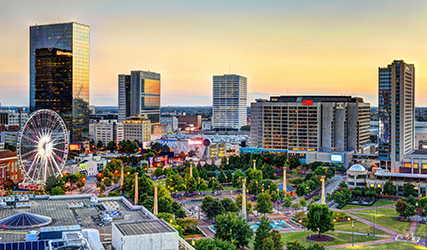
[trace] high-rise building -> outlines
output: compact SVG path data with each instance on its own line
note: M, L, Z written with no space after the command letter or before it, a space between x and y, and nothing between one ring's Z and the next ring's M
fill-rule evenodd
M81 142L87 140L89 125L88 119L89 111L89 38L90 29L89 26L73 22L67 23L30 26L30 108L31 112L41 109L50 109L59 113L66 123L67 127L70 131L72 142Z
M379 146L379 154L380 166L395 172L399 171L400 164L406 154L410 154L415 148L414 140L415 136L414 131L415 131L414 114L415 110L414 106L415 102L415 69L413 64L408 64L401 60L395 60L386 67L378 69L379 77L379 97L378 101L379 107L379 134L378 138Z
M212 125L213 129L226 130L234 130L239 129L247 124L247 78L242 76L233 74L213 76L213 104Z
M119 74L118 77L118 107L118 115L119 121L122 121L126 119L130 116L130 97L131 79L131 75Z
M158 123L160 118L160 74L152 72L144 71L131 71L130 94L130 116L147 116L149 120L153 123Z
M300 155L306 159L315 158L320 161L319 154L317 155L306 157L311 152L356 152L369 142L370 107L369 103L365 103L362 98L346 96L279 96L277 97L271 97L270 100L257 100L257 102L251 104L251 115L252 119L251 128L251 146L259 148L285 150L290 154L294 153ZM337 158L346 157L342 155Z

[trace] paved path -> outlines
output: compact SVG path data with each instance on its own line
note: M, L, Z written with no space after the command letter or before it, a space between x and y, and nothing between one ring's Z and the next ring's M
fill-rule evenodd
M355 243L354 244L355 247L359 247L372 245L388 243L396 241L392 238L388 238L390 239L385 239L381 240L371 241ZM328 249L341 248L349 248L353 246L353 244L351 243L347 243L345 244L330 246L325 247Z
M410 229L409 227L409 232L413 235L415 235L418 224L418 222L411 222Z
M363 218L361 218L353 214L348 214L350 217L358 221L380 230L384 232L394 236L400 234L392 230L382 226L378 224L375 224Z

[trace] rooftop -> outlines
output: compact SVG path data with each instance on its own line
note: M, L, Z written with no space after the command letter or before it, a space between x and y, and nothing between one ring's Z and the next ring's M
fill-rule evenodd
M75 225L79 225L83 228L92 228L98 230L101 236L101 242L107 242L111 241L112 228L110 224L102 224L98 218L103 213L107 212L103 204L115 203L118 210L122 216L114 218L114 222L132 222L158 220L148 210L141 206L134 206L127 200L123 197L116 197L98 198L96 203L93 201L94 195L65 195L63 196L32 196L28 202L30 206L17 208L13 206L7 206L0 209L0 220L24 213L31 214L42 217L48 217L52 219L48 227L63 227ZM0 227L0 242L17 242L25 240L25 235L31 230L12 228ZM36 225L30 229L40 231L42 227ZM71 206L75 203L83 204L81 206Z
M420 174L402 173L397 173L385 171L379 171L375 172L376 177L377 176L386 177L400 177L405 178L422 179L427 179L427 174Z
M0 151L0 160L7 158L12 158L17 156L16 153L17 152L13 152L9 150L3 150L5 151Z
M290 96L272 96L271 95L270 100L258 100L256 101L267 102L285 102L298 103L302 103L304 104L308 102L345 102L362 103L364 99L360 97L344 96L309 96L297 95L293 96L289 95Z
M123 235L131 235L152 234L170 232L176 232L175 230L166 223L164 221L156 219L157 220L144 221L131 223L118 223L114 225L120 230Z

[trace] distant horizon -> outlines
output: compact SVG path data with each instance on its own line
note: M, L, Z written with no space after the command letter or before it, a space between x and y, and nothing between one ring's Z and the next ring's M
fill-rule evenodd
M386 66L396 59L415 64L416 78L416 106L427 106L427 32L425 28L427 1L411 0L371 0L348 1L336 0L322 1L302 0L293 2L268 0L262 2L251 0L224 1L204 1L188 0L185 5L180 2L144 1L129 0L126 5L120 2L99 0L87 1L79 0L68 2L46 0L41 2L31 1L24 5L19 1L4 1L0 14L3 34L7 34L0 42L0 102L4 105L29 105L29 29L30 25L69 22L76 22L91 26L90 103L103 106L117 104L117 75L135 70L148 70L161 74L161 103L167 106L185 106L190 103L196 106L210 106L212 101L212 76L232 73L247 77L249 100L272 95L295 94L343 95L360 96L376 107L378 100L378 68Z

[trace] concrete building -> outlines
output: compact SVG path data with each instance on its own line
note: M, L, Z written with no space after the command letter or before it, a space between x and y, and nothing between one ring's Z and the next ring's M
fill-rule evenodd
M164 125L166 125L166 132L169 133L176 132L178 129L178 121L177 117L173 116L161 116L160 119L160 123Z
M231 74L221 75L213 76L213 102L212 125L213 129L224 130L237 130L246 125L247 123L247 78L239 75Z
M152 220L150 221L145 221L129 223L124 222L120 223L113 223L112 228L112 244L115 250L137 250L141 249L148 250L174 250L179 249L179 237L178 232L162 220Z
M9 126L18 126L19 128L23 127L25 123L28 119L29 118L29 114L28 113L21 110L17 112L18 111L10 110L0 110L0 125Z
M141 118L134 118L132 119L125 120L123 121L124 131L124 140L135 141L137 141L141 143L148 142L151 140L151 122L149 119Z
M133 204L124 197L97 197L92 194L66 195L58 195L54 196L29 194L29 195L12 196L0 197L2 216L0 220L3 230L7 230L8 234L4 233L0 239L0 249L44 249L48 250L63 249L101 250L105 249L128 250L170 250L174 249L195 250L192 246L179 236L178 232L164 221L158 218L143 206Z
M122 123L119 123L115 120L101 120L101 121L94 123L90 123L89 127L89 131L90 139L94 140L96 144L100 141L105 145L107 145L111 141L116 143L117 144L124 140L124 127Z
M145 71L131 71L130 80L130 116L147 116L149 120L153 123L158 123L160 118L160 87L161 89L160 74L152 72Z
M4 182L9 180L15 183L15 184L18 183L23 180L23 175L21 172L21 170L18 165L18 161L16 153L11 151L6 150L4 151L0 151L0 187L3 187Z
M257 102L251 104L252 120L250 145L253 147L269 149L283 149L289 152L356 152L369 142L369 131L370 113L369 104L364 102L362 98L346 96L281 96L277 97L271 97L270 100L257 100ZM318 157L323 158L319 154Z
M119 74L118 77L118 117L119 121L122 121L126 119L130 116L130 102L131 102L130 98L131 80L131 75Z
M401 60L395 60L386 67L378 69L379 79L379 95L378 97L379 109L378 113L379 117L379 133L378 137L380 166L385 169L389 169L392 172L399 172L400 162L404 159L405 155L411 153L415 148L415 121L414 116L415 109L414 105L415 101L415 69L413 64L408 64Z
M179 129L184 130L188 127L191 127L195 129L196 130L200 130L201 128L202 119L201 115L189 115L185 114L178 117L178 125Z

